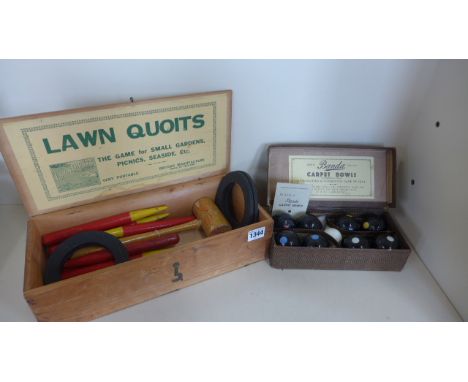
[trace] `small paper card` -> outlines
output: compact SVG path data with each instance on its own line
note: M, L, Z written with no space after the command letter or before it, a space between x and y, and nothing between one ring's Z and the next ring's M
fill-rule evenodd
M311 185L307 184L279 183L277 184L273 207L273 215L280 213L288 213L295 217L306 213L309 201L309 197L311 192Z

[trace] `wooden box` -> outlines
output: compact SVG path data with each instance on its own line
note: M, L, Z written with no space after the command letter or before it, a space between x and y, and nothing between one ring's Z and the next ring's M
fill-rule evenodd
M39 321L61 321L90 320L264 259L267 255L273 223L267 212L260 207L260 217L257 223L207 238L199 231L184 232L178 245L154 255L144 257L47 285L42 284L46 257L40 240L43 234L118 213L163 204L168 205L172 217L191 215L193 202L203 196L214 197L221 178L229 171L231 112L231 91L214 92L87 108L5 119L0 121L0 142L3 155L29 214L24 279L24 296ZM249 242L249 232L265 226L265 236Z
M398 271L403 268L411 251L405 238L389 211L395 204L396 152L395 148L359 146L291 145L274 145L269 147L268 160L267 206L272 210L277 182L292 183L311 183L311 193L306 213L328 216L328 225L337 228L333 223L337 215L348 213L359 215L372 213L383 216L387 224L386 231L394 233L400 241L400 248L391 250L372 248L344 248L339 245L327 248L319 248L299 246L289 247L277 245L273 236L270 251L270 265L282 269L291 268L314 269ZM354 232L366 236L371 241L377 234L361 231ZM342 230L343 239L350 234ZM293 229L298 233L304 230Z

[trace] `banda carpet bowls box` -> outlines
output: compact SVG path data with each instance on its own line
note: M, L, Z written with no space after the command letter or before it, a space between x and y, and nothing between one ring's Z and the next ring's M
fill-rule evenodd
M396 152L395 148L359 146L292 145L275 145L269 147L268 178L268 207L272 209L278 182L309 185L310 194L305 214L311 219L315 216L316 226L304 225L302 216L288 216L288 210L272 211L273 217L276 217L275 232L270 251L270 265L281 269L292 268L315 269L360 270L400 271L404 266L411 251L404 235L390 213L390 209L396 205Z

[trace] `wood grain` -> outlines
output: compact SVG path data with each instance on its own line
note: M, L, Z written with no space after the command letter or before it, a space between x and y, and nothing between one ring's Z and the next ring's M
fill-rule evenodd
M42 245L40 233L36 223L30 219L27 224L26 254L24 276L23 289L24 291L39 287L43 285L43 281L42 276L45 268L46 258L46 254Z
M82 112L117 109L129 105L127 102L72 109L43 113L0 119L0 150L4 156L5 162L14 181L29 217L65 209L60 207L45 209L39 209L35 203L15 155L14 149L11 145L4 130L4 125L9 123L35 119L41 119L56 116ZM225 94L227 98L227 114L225 123L226 129L227 144L226 149L226 166L219 170L206 171L201 175L189 175L181 177L176 181L179 183L189 182L202 178L223 174L227 172L230 167L230 156L232 105L232 90L212 91L211 92L188 94L169 97L161 97L137 101L132 104L137 105L141 105L150 104L156 101L164 102L170 100L178 100L200 96L204 96L221 94ZM138 188L126 190L112 195L112 197L124 196L129 195L143 191L173 185L175 181L163 181L145 185ZM69 203L66 208L85 205L99 201L108 199L110 197L103 192L102 196L97 196L93 198L80 201L73 203Z
M212 198L204 197L199 199L194 203L193 208L193 213L201 222L202 227L204 232L207 236L211 236L231 230L232 228L229 223L214 202Z
M166 235L199 229L201 225L201 221L197 220L192 221L175 226L164 228L159 230L155 230L144 233L119 238L119 241L123 243L126 247L129 244L157 238ZM73 259L77 258L96 252L103 250L105 248L98 246L88 246L75 251L72 257Z
M260 220L255 224L206 238L199 231L185 232L181 234L181 240L179 245L156 254L44 286L41 279L45 256L40 241L41 234L92 220L104 212L109 215L150 205L167 204L172 216L185 216L191 213L193 202L203 196L214 197L217 187L222 176L215 176L196 181L130 195L33 217L29 223L28 242L25 273L24 296L39 321L80 321L91 320L101 316L222 274L264 259L268 256L268 249L273 230L273 221L266 211L260 207ZM266 227L265 238L247 242L248 231L261 227ZM176 276L175 263L183 278Z
M3 156L6 165L14 182L16 187L19 192L24 205L27 212L30 217L37 211L37 207L27 185L25 178L22 172L14 154L12 147L9 143L7 136L2 127L2 120L0 120L0 150Z

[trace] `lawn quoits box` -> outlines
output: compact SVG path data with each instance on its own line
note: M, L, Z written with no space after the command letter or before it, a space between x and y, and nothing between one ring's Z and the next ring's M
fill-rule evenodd
M44 285L43 278L47 258L41 239L44 234L120 213L160 205L168 205L171 217L191 216L193 203L201 197L214 198L220 181L229 170L232 94L229 90L70 110L0 120L0 140L2 153L29 215L24 278L24 296L39 321L90 320L261 260L266 258L273 223L271 217L260 207L258 222L207 238L200 229L180 233L180 242L176 246L154 254L60 281ZM262 228L265 235L249 241L249 232Z
M282 269L290 268L313 269L400 271L404 266L411 251L403 234L389 212L390 208L395 206L396 198L396 149L386 147L307 145L271 145L268 154L268 169L267 204L271 210L273 206L277 183L310 184L307 214L322 218L323 223L319 230L308 230L296 227L287 231L291 238L311 237L307 247L303 245L282 246L272 239L270 253L270 265ZM378 245L392 245L384 241L400 242L397 249L383 249ZM381 229L375 226L376 231L371 230L370 217L379 222L383 222ZM319 247L323 238L329 247ZM275 233L283 232L282 228L275 227ZM355 225L343 230L351 223Z

